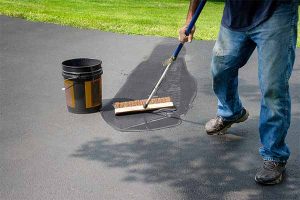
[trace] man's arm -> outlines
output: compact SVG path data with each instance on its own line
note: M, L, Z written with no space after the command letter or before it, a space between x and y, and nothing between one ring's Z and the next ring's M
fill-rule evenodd
M179 31L179 41L184 43L187 42L191 42L193 38L193 34L194 34L196 27L194 26L189 36L186 36L185 33L186 30L188 25L190 22L196 10L200 0L191 0L190 3L186 19L186 23L185 24Z
M188 25L192 18L199 4L199 0L191 0L190 3L188 12L186 20L186 25Z

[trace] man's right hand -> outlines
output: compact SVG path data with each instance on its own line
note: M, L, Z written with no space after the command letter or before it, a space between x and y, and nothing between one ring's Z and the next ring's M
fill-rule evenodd
M192 29L190 34L188 35L190 36L186 36L185 33L185 32L187 28L186 24L185 26L180 29L179 32L179 41L182 43L188 42L192 42L194 33L196 29L195 25Z

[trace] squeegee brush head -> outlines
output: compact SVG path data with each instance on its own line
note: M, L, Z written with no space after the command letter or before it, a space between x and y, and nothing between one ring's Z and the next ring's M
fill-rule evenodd
M115 102L113 105L115 109L115 114L118 115L129 113L143 112L156 110L164 108L175 108L175 107L170 97L163 97L161 98L155 98L151 99L150 103L148 104L147 108L144 108L144 104L146 103L147 99L140 100L136 100L124 102Z

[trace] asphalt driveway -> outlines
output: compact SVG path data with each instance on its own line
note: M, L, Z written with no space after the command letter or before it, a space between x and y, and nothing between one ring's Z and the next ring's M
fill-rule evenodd
M186 45L185 50L180 59L185 65L188 72L196 81L195 96L189 103L189 109L184 113L180 113L178 121L170 126L166 126L153 130L148 129L124 132L114 127L114 123L107 123L100 113L81 115L68 113L66 109L60 63L66 59L82 57L97 58L103 61L103 100L106 105L117 93L138 66L151 58L162 59L163 55L154 50L161 46L165 46L164 51L172 52L172 45L177 44L175 39L156 37L132 36L110 33L93 30L84 30L50 24L28 22L21 19L0 16L0 185L0 199L6 200L71 199L101 199L105 200L128 199L145 200L162 199L166 200L197 199L300 199L300 92L300 52L297 48L297 58L290 86L292 97L292 121L287 140L292 152L284 182L273 187L264 187L254 183L254 176L262 161L257 151L260 145L258 131L259 104L260 98L257 77L257 58L255 53L246 66L240 70L240 83L239 90L244 106L250 110L250 118L244 123L230 129L227 135L208 137L204 130L204 123L216 114L216 100L211 89L210 63L213 41L196 41Z

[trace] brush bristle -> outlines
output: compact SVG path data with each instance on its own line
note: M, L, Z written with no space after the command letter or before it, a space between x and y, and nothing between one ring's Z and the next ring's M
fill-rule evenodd
M124 102L116 102L112 105L116 108L132 107L137 106L141 106L145 104L147 100L148 99L145 99L141 100L136 100ZM171 102L171 98L169 97L164 97L162 98L155 98L151 99L150 103L149 104L149 105L152 104L164 103Z

